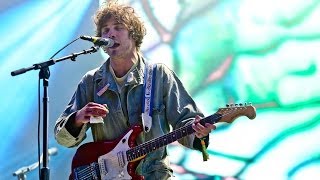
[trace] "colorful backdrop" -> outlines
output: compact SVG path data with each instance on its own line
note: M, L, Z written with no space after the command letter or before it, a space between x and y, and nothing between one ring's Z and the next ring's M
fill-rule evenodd
M242 116L231 124L220 123L216 131L212 133L208 149L210 160L202 163L202 155L198 152L186 149L177 144L170 145L169 152L176 179L249 179L300 180L320 178L320 59L320 1L315 0L167 0L132 0L123 2L132 4L147 26L147 33L141 50L150 61L165 63L176 72L196 102L206 115L210 115L226 104L250 102L257 108L257 116L254 121ZM92 22L92 16L101 2L93 0L43 0L12 0L0 2L0 33L1 37L0 50L0 113L1 117L0 136L0 179L18 179L11 174L22 167L29 166L37 161L38 147L38 116L43 114L38 109L38 105L42 106L42 99L38 100L38 71L31 71L15 77L10 76L11 71L32 65L47 60L61 48L81 35L94 35L94 26ZM102 52L80 56L74 61L63 61L50 67L49 92L49 148L58 148L58 153L49 157L50 179L67 179L70 171L71 160L76 148L68 149L57 144L53 136L54 123L71 97L80 79L84 73L102 64L107 57ZM54 57L58 58L92 47L91 43L78 40ZM26 174L28 179L38 179L38 168ZM40 82L40 97L42 98L42 81ZM92 140L89 132L86 142ZM40 143L43 138L40 132Z

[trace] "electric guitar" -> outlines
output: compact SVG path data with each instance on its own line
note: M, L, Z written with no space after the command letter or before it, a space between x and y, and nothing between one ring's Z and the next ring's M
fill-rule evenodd
M141 176L134 173L138 164L147 154L159 148L167 145L179 139L189 135L195 132L191 124L189 124L157 138L150 140L139 145L136 145L135 140L137 137L143 130L141 126L134 126L127 131L123 136L113 141L92 142L81 145L77 150L72 161L72 172L69 177L69 179L80 180L97 179L101 180L122 179L145 179ZM206 123L214 124L220 122L232 123L237 118L241 116L245 116L253 120L256 116L256 109L251 105L243 104L235 104L233 105L229 105L225 108L221 108L214 114L204 118L199 122L203 125Z

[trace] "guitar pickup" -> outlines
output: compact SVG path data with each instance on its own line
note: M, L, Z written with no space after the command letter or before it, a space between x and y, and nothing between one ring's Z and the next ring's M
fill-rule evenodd
M102 158L98 160L100 172L100 174L107 175L108 173L108 167L107 169L108 165L108 161L109 160Z
M125 165L125 160L124 153L121 151L117 153L118 161L120 167L124 167Z

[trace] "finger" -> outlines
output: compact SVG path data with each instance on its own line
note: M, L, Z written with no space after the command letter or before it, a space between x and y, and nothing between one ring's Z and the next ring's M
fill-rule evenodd
M200 131L199 126L198 128L197 124L200 124L195 122L192 124L192 128L197 132Z
M208 135L209 134L199 133L201 132L196 132L195 135L197 138L202 138Z
M75 116L75 120L76 122L87 123L89 120L90 116L85 115L85 112L80 110L80 111L77 112Z
M89 102L89 104L88 102L86 106L90 107L95 106L99 106L99 104L94 102Z
M109 111L104 107L99 107L95 106L93 107L87 107L86 110L86 115L93 116L105 116Z
M92 102L90 102L85 106L90 107L94 107L107 109L108 108L106 104L102 104L104 105L98 103Z
M196 136L199 138L201 138L208 135L210 131L203 130L201 129L197 126L193 124L193 126L192 126L195 131Z
M214 127L215 129L215 126L208 123L207 122L206 127L202 126L203 125L199 126L195 126L195 131L203 136L207 136L212 130ZM208 126L210 127L207 127Z
M216 128L216 126L212 124L208 123L207 124L206 122L205 127L210 129L213 130L217 129Z
M195 132L195 135L199 138L201 138L205 136L200 132Z
M201 131L205 130L206 128L206 127L199 123L198 123L194 125L197 126L195 127Z
M200 124L201 126L200 120L201 122L201 118L196 116L194 121L193 124L193 125L197 126L196 125Z
M198 124L200 121L200 119L195 118L194 123L194 124Z
M195 121L199 122L202 118L201 116L197 115L195 117Z
M195 135L197 138L202 138L203 136L199 133L196 132Z

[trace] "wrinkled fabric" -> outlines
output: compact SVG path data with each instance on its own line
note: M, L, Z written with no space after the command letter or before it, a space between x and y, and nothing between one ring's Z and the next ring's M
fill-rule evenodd
M145 60L140 57L137 67L132 70L129 75L125 84L126 92L127 96L124 96L125 100L121 104L121 98L123 95L119 94L116 83L109 70L110 59L108 60L100 67L86 73L81 80L71 100L64 111L56 122L55 129L55 137L58 143L67 147L74 147L79 145L86 137L86 132L90 127L94 141L114 140L124 135L131 126L136 125L141 125L142 101L144 97L143 92L143 88L145 65ZM137 139L137 145L169 133L171 128L176 129L185 125L193 122L196 115L203 116L193 100L187 92L178 78L175 73L164 65L159 63L156 67L155 71L156 75L154 86L153 112L152 121L152 128L148 133L142 132ZM74 136L67 130L73 127L66 128L66 124L74 114L89 102L94 102L108 105L109 113L104 119L104 124L84 124L78 136ZM166 147L163 147L148 154L141 162L136 170L138 174L142 174L148 179L152 179L152 177L158 177L155 179L167 179L172 176L172 171L170 167ZM193 144L195 136L189 135L179 140L179 143L189 148L194 149ZM109 83L108 89L99 97L96 93ZM126 103L127 107L123 109L123 103Z

